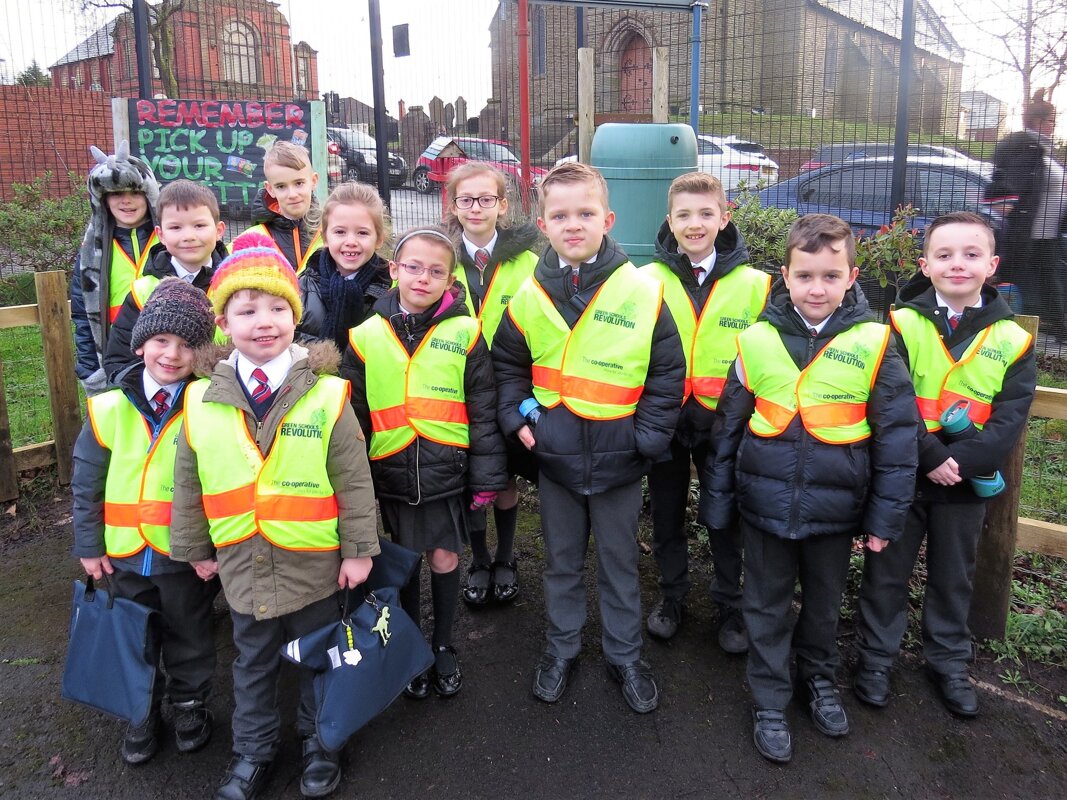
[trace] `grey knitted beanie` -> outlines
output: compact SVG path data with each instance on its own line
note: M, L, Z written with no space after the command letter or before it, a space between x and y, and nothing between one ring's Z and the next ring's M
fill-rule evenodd
M214 328L214 317L206 293L176 277L167 277L162 280L147 300L133 328L131 336L131 350L139 349L148 339L158 334L167 333L182 337L191 347L199 347L211 341Z

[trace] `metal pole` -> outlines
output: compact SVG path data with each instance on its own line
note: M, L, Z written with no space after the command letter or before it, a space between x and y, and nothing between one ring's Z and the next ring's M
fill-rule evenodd
M894 157L890 200L891 204L890 213L894 213L903 203L905 198L909 127L909 107L911 76L911 67L914 56L914 43L915 23L914 0L903 0L903 16L900 49L894 149Z
M585 46L585 8L580 6L575 9L576 35L576 47L580 49Z
M388 171L388 151L384 86L384 76L380 11L379 0L369 0L369 18L372 82L376 147L378 192L386 207L390 208L390 185Z
M708 4L702 0L698 0L691 5L692 15L691 56L690 95L690 123L695 135L700 133L700 111L699 107L701 64L701 40L702 14L703 10Z
M528 207L531 182L530 157L530 111L529 88L529 56L528 51L529 35L529 11L528 0L519 0L517 37L519 49L519 71L520 107L519 111L520 127L520 157L522 202L524 209Z
M138 94L140 99L150 99L152 95L153 73L151 55L151 46L148 27L149 13L146 0L133 0L132 6L134 26L136 59L138 78Z

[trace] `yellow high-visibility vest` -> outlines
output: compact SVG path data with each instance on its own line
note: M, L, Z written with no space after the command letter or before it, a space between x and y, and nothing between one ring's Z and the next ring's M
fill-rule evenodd
M467 357L478 340L481 323L468 316L451 317L433 326L413 354L409 355L387 319L376 314L349 332L349 341L355 353L366 364L366 385L372 425L369 454L372 460L382 459L402 450L419 436L438 443L463 448L470 446L464 380Z
M302 252L300 241L300 228L298 224L293 228L294 252L299 263L292 265L297 275L303 272L310 260L324 245L321 229L317 230L308 245L307 249ZM264 224L258 224L252 226L241 233L257 232L262 234L270 239L272 243L279 251L284 253L271 234L269 228ZM232 254L232 243L227 247Z
M615 419L632 415L642 394L649 365L653 333L663 300L663 283L628 262L614 271L601 286L571 330L536 278L524 283L508 306L508 313L525 338L533 358L532 375L534 396L543 407L552 408L562 403L576 415L590 419Z
M284 415L269 453L265 459L247 427L243 411L227 404L203 401L210 379L196 381L187 387L185 404L186 436L191 448L197 453L204 511L209 523L211 539L217 548L234 545L258 534L282 549L322 551L339 549L337 500L326 467L330 439L335 425L349 399L349 382L334 376L320 375L316 383Z
M526 280L533 275L538 259L537 255L529 251L524 251L514 258L499 265L496 270L482 300L481 306L476 316L482 322L482 334L490 348L496 331L511 299ZM461 268L455 271L457 282L462 285L469 304L471 295L466 279L466 270Z
M941 414L958 400L969 400L968 416L979 430L989 418L993 399L1001 390L1006 372L1030 347L1033 337L1012 320L1000 320L985 328L973 339L958 362L953 359L933 322L914 309L902 308L891 311L892 323L905 342L919 410L929 431L939 431Z
M737 355L736 336L755 322L765 306L771 283L770 275L747 266L738 267L716 281L699 317L679 277L664 262L653 262L643 267L664 284L664 298L678 327L686 358L687 374L683 403L692 394L706 409L715 410L724 387L729 370Z
M755 410L748 427L756 436L771 437L780 435L799 412L806 430L815 438L830 444L846 444L870 438L871 431L867 418L867 401L889 342L890 326L871 322L857 324L831 339L802 371L797 367L773 325L761 320L738 336L739 357L746 387L756 396Z
M148 546L167 556L171 550L169 532L174 485L174 463L182 416L180 412L172 415L153 441L149 423L119 388L88 398L88 410L93 432L99 444L111 453L105 484L104 501L104 538L108 556L122 558L134 555Z
M108 277L109 309L109 320L113 323L117 317L123 302L131 290L132 284L141 276L150 251L159 241L154 230L143 249L138 253L135 245L135 256L127 254L118 241L113 239L111 264ZM131 231L133 243L137 243L137 230Z

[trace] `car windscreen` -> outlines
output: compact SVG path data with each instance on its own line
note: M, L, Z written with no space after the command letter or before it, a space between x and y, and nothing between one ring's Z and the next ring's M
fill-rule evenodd
M376 141L369 135L358 131L342 129L335 129L333 132L339 136L349 148L364 150L376 148Z

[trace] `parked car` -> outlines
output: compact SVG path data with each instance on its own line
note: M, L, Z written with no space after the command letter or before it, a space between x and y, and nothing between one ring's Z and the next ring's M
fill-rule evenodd
M377 185L377 147L375 139L367 133L347 128L328 127L327 132L328 143L335 143L343 163L343 180L355 180ZM389 183L393 187L402 185L407 179L407 165L399 155L389 152Z
M701 134L697 136L699 170L717 177L727 191L735 190L742 181L748 186L755 186L760 182L765 185L776 183L778 179L779 165L767 155L759 143L744 140L734 136L720 137Z
M432 141L419 158L412 175L412 182L418 192L427 194L439 189L441 184L431 178L431 174L443 176L457 166L471 160L488 162L517 183L521 180L520 160L503 141L466 137L439 136ZM532 183L536 184L547 171L538 167L531 166ZM454 143L458 149L459 155L441 156L446 147Z
M749 187L772 184L778 181L779 165L765 153L762 145L733 136L719 137L701 134L697 136L698 153L697 169L718 178L727 192L736 190L742 182ZM578 159L573 153L557 160L556 165Z
M857 159L880 157L893 157L895 146L893 142L878 142L870 143L853 142L825 145L817 149L812 158L801 166L801 172L829 165ZM934 157L947 158L976 164L983 163L959 151L946 147L930 144L908 144L909 161L912 157Z
M799 214L824 213L837 215L849 223L857 235L869 234L891 221L893 214L890 204L893 159L882 157L852 160L812 170L757 192L762 205L797 210ZM992 166L981 162L960 161L954 158L916 156L908 161L904 202L912 204L919 212L914 224L920 229L938 215L952 211L965 210L975 211L989 218L997 229L1001 220L990 204L982 201L984 187L990 182Z

